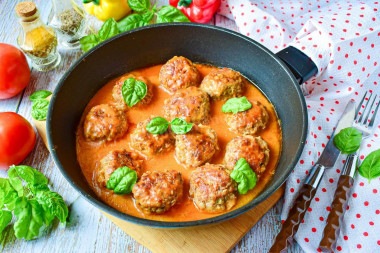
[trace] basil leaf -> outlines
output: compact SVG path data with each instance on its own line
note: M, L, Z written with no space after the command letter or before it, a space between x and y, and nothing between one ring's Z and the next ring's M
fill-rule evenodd
M172 120L170 124L171 124L171 128L174 133L177 134L185 134L192 130L193 124L194 123L187 123L184 119L178 118L176 118Z
M149 18L147 14L139 15L141 14L131 14L117 23L118 30L121 34L121 32L129 31L129 30L144 26L148 24L150 20L146 20ZM147 15L145 16L142 15Z
M18 177L17 170L16 172L15 166L10 166L9 170L8 171L9 181L12 186L16 191L17 192L19 197L23 196L24 190L24 186L23 188L21 180Z
M169 126L169 122L165 119L161 117L158 117L154 118L147 124L146 129L149 133L156 134L162 134L166 132Z
M44 211L44 219L47 226L53 221L54 217L57 216L59 220L63 223L65 223L68 215L68 208L65 203L62 197L62 196L55 192L48 190L43 190L41 191L37 191L35 195L35 198L42 207Z
M52 94L50 91L44 90L40 90L35 92L28 98L32 101L40 99L44 99L48 97Z
M129 107L133 106L143 99L146 95L147 91L147 87L145 83L141 81L138 81L134 78L128 78L124 83L121 89L123 98Z
M361 143L362 137L362 136L361 132L352 127L348 127L348 128L343 129L335 136L333 140L335 145L338 149L342 151L343 154L350 154L356 152L359 148Z
M109 190L113 190L115 194L121 195L130 193L131 192L133 187L137 180L137 172L127 167L121 167L117 169L111 174L109 181L108 179L106 186Z
M166 6L164 6L156 13L157 17L156 23L162 23L181 22L190 22L190 20L178 9L172 6L168 5Z
M106 20L98 32L98 34L99 38L103 41L108 39L118 34L118 26L116 21L112 18Z
M249 110L252 106L252 104L248 101L246 97L241 97L237 98L232 98L226 101L226 102L222 107L222 112L227 113L235 113L244 111Z
M153 19L155 12L156 11L151 10L153 11L148 11L142 14L142 17L146 24L145 25L149 24L149 22Z
M26 240L30 240L36 238L40 233L40 231L43 225L43 210L40 204L36 200L32 199L29 200L25 197L21 197L16 201L14 213L17 218L16 222L14 224L14 228L15 234L17 238L25 238Z
M48 180L42 173L35 169L29 166L24 165L20 165L16 166L12 165L14 166L10 166L17 172L17 175L27 183L28 183L28 188L37 186L41 187L43 185L47 186L48 182ZM14 175L11 176L14 177Z
M80 39L81 49L85 52L89 51L90 49L94 47L101 42L100 38L96 35L95 34L91 34L86 36Z
M5 205L3 204L7 205L7 207L10 211L11 210L14 208L9 208L8 207L9 204L12 207L14 206L14 204L18 197L18 193L12 186L9 180L10 179L0 178L0 204L1 208Z
M39 120L46 120L49 105L49 101L44 99L38 99L33 101L31 114L34 119Z
M250 167L248 163L245 158L240 158L237 162L233 170L230 175L230 177L238 183L238 190L240 194L246 194L247 192L255 187L257 182L257 177L255 173Z
M137 12L144 12L149 10L150 6L150 0L128 0L128 4L131 9Z
M372 152L367 156L366 157L359 168L359 171L360 175L370 180L376 178L380 176L380 149L379 149Z
M12 213L11 211L1 210L0 213L0 233L4 232L3 231L10 222L11 222L12 218Z

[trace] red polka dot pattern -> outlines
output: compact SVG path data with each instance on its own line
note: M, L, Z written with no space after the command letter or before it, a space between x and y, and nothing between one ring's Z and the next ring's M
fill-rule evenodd
M329 140L332 132L348 101L352 100L359 102L366 90L380 94L380 17L379 13L380 1L336 0L297 1L253 0L222 0L219 13L234 21L239 32L259 42L275 53L290 45L296 47L310 57L317 65L319 73L301 86L305 93L309 117L309 129L306 144L300 159L287 181L284 206L281 219L285 220L292 203L311 168L315 163ZM374 179L369 183L366 179L357 174L350 196L348 206L335 251L340 252L380 252L380 199L379 195L380 185L380 178ZM321 252L318 248L338 180L346 157L342 154L334 168L326 171L313 202L308 210L295 238L305 252ZM358 153L361 163L372 150L380 149L380 123L376 122L374 134L364 141Z

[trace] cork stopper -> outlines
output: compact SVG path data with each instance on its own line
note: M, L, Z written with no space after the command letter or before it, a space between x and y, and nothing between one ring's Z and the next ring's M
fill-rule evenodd
M37 11L36 5L32 2L31 1L27 1L25 2L21 2L17 4L15 8L16 12L19 17L23 17L25 18L33 16Z

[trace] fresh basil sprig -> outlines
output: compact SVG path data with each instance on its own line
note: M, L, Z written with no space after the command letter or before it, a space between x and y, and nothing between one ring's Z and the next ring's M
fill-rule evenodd
M86 52L98 44L118 34L118 25L117 23L112 17L104 22L102 26L98 32L98 34L91 34L81 38L80 40L81 48L84 52Z
M255 173L250 167L248 163L245 158L240 158L236 163L236 164L230 175L230 177L238 183L238 190L240 194L246 194L247 192L255 187L257 182L257 177Z
M248 110L252 107L252 105L248 100L246 97L240 97L238 98L232 98L226 101L226 102L222 107L222 112L227 113L236 113Z
M181 22L189 22L189 19L178 9L172 6L168 5L169 6L163 6L157 13L156 11L157 20L156 18L156 23L162 23Z
M86 52L95 46L103 41L112 37L119 33L128 31L135 28L142 27L154 23L183 22L191 22L181 11L174 7L169 5L163 6L157 9L157 3L151 7L150 0L128 0L128 5L135 13L129 15L118 22L116 22L113 18L106 20L97 34L91 34L84 37L80 39L81 49ZM90 2L95 2L97 1L85 0L83 1Z
M49 100L45 99L48 97L52 94L50 91L42 90L33 93L29 98L32 102L32 107L31 114L34 119L42 121L42 120L46 120L49 104Z
M166 132L169 126L169 122L165 119L161 117L155 117L147 124L146 129L149 133L156 134L162 134Z
M155 117L157 118L154 118L147 124L146 129L149 132L153 134L162 134L166 132L169 126L170 123L171 127L171 130L176 134L185 134L189 132L192 128L194 124L186 122L185 120L180 118L176 118L169 122L164 118L160 117Z
M146 96L147 92L147 86L144 82L136 80L136 79L131 77L126 80L125 81L121 88L123 98L127 105L130 107L134 106L136 104L140 101Z
M194 124L193 123L189 123L187 122L183 119L179 118L175 118L170 122L171 128L172 131L176 134L185 134L189 132L192 128Z
M107 181L106 186L109 189L114 191L114 193L119 195L128 194L131 192L133 187L137 180L137 175L136 171L131 169L127 167L121 167L117 169L111 174L111 175L109 180Z
M379 149L372 152L367 156L366 157L362 163L359 168L359 171L360 175L370 180L376 178L380 176L380 149Z
M13 227L16 237L30 240L38 237L43 227L49 226L56 217L64 224L68 215L68 209L62 197L56 192L50 191L47 178L40 172L31 167L23 165L15 166L14 165L9 168L8 174L9 178L0 178L0 234L12 220L12 212L16 219ZM23 180L26 186L21 185Z
M352 127L342 129L333 139L335 145L338 149L342 151L343 154L350 154L355 152L359 149L362 138L362 136L361 132L356 129Z

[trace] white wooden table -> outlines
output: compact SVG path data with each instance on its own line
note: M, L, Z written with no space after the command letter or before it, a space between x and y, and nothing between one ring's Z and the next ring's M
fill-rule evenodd
M150 251L135 241L110 221L97 209L80 197L61 175L44 145L42 139L38 136L36 145L33 151L22 163L37 168L48 177L53 190L61 194L70 207L70 221L64 228L55 222L49 233L36 240L29 242L15 238L13 231L8 227L1 236L2 252L45 252L49 253L54 252L81 252L148 252ZM61 63L56 69L46 72L39 72L32 69L31 81L24 91L15 97L7 100L0 100L0 112L9 111L16 112L20 114L31 122L31 103L28 98L33 92L43 89L53 91L59 80L64 73L71 65L82 54L80 50L67 50L59 48L62 59ZM251 230L239 243L232 252L267 252L271 245L273 239L279 230L280 222L279 216L282 205L281 199ZM0 0L0 43L7 43L17 46L16 41L19 25L14 13L14 8L18 1L14 0ZM40 12L42 18L46 23L51 13L51 2L47 0L34 0ZM236 30L235 23L217 14L210 23L216 25ZM296 244L289 252L302 252ZM0 171L0 177L6 177L6 171ZM167 1L159 0L158 3L167 4Z

